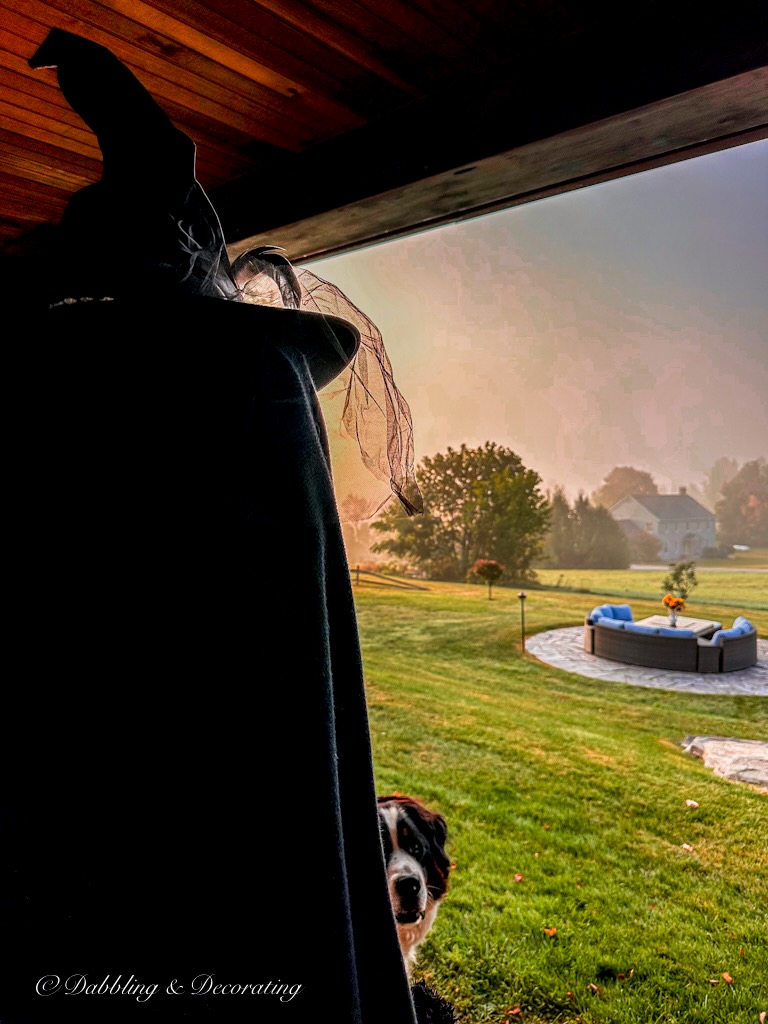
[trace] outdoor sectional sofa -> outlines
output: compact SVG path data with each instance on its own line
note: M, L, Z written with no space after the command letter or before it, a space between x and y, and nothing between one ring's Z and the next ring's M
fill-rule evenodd
M649 626L634 622L630 605L602 605L593 609L585 619L584 636L584 647L587 652L606 659L647 667L704 673L727 672L751 666L757 663L757 630L747 619L739 615L729 629L722 629L720 623L714 623L711 631L701 636L689 629Z

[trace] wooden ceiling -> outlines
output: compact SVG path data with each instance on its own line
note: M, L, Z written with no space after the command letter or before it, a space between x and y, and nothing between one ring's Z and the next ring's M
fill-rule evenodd
M294 260L321 255L708 151L766 137L768 118L768 4L734 1L717 8L655 0L637 0L633 5L537 0L63 0L0 0L0 245L7 255L28 250L60 217L70 193L98 179L102 167L96 139L64 101L52 70L31 70L26 63L53 25L104 43L134 71L173 120L198 146L198 178L214 200L233 254L256 241L284 245Z

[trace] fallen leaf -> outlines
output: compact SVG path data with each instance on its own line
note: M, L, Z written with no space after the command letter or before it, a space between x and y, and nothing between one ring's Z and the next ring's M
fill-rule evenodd
M634 974L634 969L631 969L629 973L629 977L632 978Z
M744 956L745 954L745 950L743 947L739 949L739 955Z
M731 984L733 983L733 979L731 975L727 972L722 972L721 976L725 981L726 983Z
M692 853L694 847L687 843L683 843L682 845L682 849Z
M510 1015L518 1015L522 1014L522 1010L520 1006L516 1006L506 1012Z
M625 975L623 972L619 972L616 977L620 980L624 980L625 979Z
M566 991L566 996L571 999L575 998L574 994L572 991L568 991L567 993Z
M587 987L591 991L595 994L601 994L602 991L601 988L593 983L589 983Z
M649 903L648 905L649 909L656 909L657 905L656 903Z
M699 808L700 804L696 801L691 799L687 799L686 801L686 805L690 808Z
M454 870L458 867L457 866L456 862L452 862L450 865L450 870Z
M537 852L535 852L534 855L535 858L539 858L540 854Z
M522 873L516 873L514 876L514 883L518 883L522 881L524 877Z
M545 824L542 826L544 830L551 830L551 826L547 824Z
M708 979L709 983L713 986L718 986L720 982L719 979Z
M765 1024L768 1014L766 1011L762 1011L759 1016L759 1020L760 1024Z
M549 928L545 927L544 932L547 936L551 937L555 935L557 931L556 927Z

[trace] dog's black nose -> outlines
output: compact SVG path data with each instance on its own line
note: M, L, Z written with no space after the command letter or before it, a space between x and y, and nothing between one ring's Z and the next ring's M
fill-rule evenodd
M396 879L395 884L396 891L401 900L405 901L412 899L418 895L421 886L420 879L416 876L404 876Z

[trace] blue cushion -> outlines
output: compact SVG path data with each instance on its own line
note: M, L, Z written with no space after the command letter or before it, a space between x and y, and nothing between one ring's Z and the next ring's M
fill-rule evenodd
M659 627L652 627L638 624L634 622L626 622L624 625L625 630L628 632L646 635L659 635Z
M693 638L696 634L691 630L667 627L661 627L657 630L659 636L665 636L683 638Z
M606 627L614 629L623 629L630 624L611 618L604 617L599 619L597 624L602 627Z
M742 616L738 616L733 623L733 628L741 628L743 633L747 633L752 631L753 627L750 621Z
M633 621L631 607L627 604L623 605L616 605L612 606L613 616L616 619L626 621Z
M742 635L742 631L740 627L732 627L729 629L723 629L716 631L711 640L711 644L721 644L723 640L735 637Z
M591 624L603 619L625 621L632 621L632 612L629 605L617 605L606 604L595 607L590 613L588 617Z
M604 605L598 606L593 610L592 615L597 618L607 617L609 618L613 618L612 610L612 606L605 603Z

